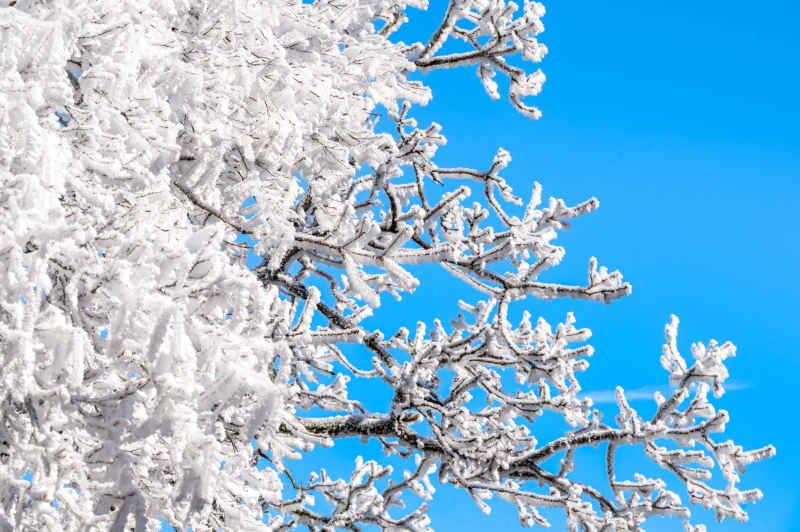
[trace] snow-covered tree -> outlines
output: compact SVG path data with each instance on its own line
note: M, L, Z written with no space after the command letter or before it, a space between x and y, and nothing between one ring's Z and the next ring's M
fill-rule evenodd
M512 106L533 119L540 114L529 102L545 79L529 66L544 57L540 3L493 0L435 1L443 20L427 41L408 44L392 37L427 0L1 0L0 21L0 530L158 530L161 518L178 529L247 531L292 529L333 530L375 525L383 529L430 530L426 504L438 483L452 484L485 511L492 495L515 506L523 525L548 525L540 508L562 508L570 530L634 531L653 514L677 516L691 532L689 504L715 510L717 518L747 519L742 504L762 497L758 489L739 490L739 476L748 464L775 454L771 445L751 452L718 437L729 417L709 401L722 395L733 344L693 344L689 363L677 351L677 317L668 324L661 363L669 374L670 396L656 395L655 415L644 418L617 387L618 417L608 425L581 392L576 373L587 370L590 333L570 314L555 327L528 314L512 325L508 308L531 299L573 298L607 303L630 293L630 285L591 258L585 285L543 283L539 275L560 263L565 250L552 242L571 220L599 207L596 198L571 207L554 198L543 203L538 182L524 203L501 176L511 157L502 149L481 169L437 166L435 152L445 141L439 123L417 124L412 111L432 95L411 73L447 68L473 68L490 97L498 98L498 73ZM453 303L453 314L425 325L402 315L395 330L372 330L364 324L385 298L415 291L421 264L439 265L482 296ZM314 446L330 446L345 438L377 441L400 469L359 457L349 478L333 478L323 470L303 479L291 472ZM621 446L639 446L667 479L617 476L614 457ZM604 446L607 483L583 483L572 459L586 446ZM369 411L347 391L350 379L371 379L386 398L386 411ZM561 416L571 429L549 442L538 440L535 421L545 411ZM246 265L252 253L265 259L256 269Z

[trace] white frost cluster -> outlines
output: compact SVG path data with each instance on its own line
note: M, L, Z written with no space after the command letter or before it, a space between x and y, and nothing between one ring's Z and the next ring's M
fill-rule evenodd
M552 242L571 220L599 207L594 198L573 207L553 198L543 204L538 182L526 207L501 175L512 158L501 148L486 170L437 167L434 154L446 142L438 123L419 127L410 110L430 100L430 89L408 77L410 72L474 65L489 96L497 97L496 72L508 77L510 104L534 119L540 112L522 100L539 92L545 76L511 64L510 56L537 63L545 54L541 4L489 0L449 0L440 25L426 43L392 42L392 33L408 20L407 7L427 8L425 0L53 0L2 0L0 4L0 463L0 530L106 531L159 530L161 518L179 529L255 531L303 528L326 530L372 525L388 530L429 531L428 506L413 501L435 499L435 480L462 488L485 512L493 495L516 506L523 525L548 525L538 508L563 508L570 530L636 530L649 515L690 515L662 479L616 480L613 462L617 446L642 443L649 458L687 488L689 501L716 510L718 517L747 518L741 505L762 495L735 487L746 465L774 454L772 446L749 452L709 436L723 430L729 415L708 403L708 390L720 397L732 344L695 344L692 367L677 353L677 318L669 325L662 362L676 391L645 421L618 392L617 428L603 424L581 392L577 374L588 368L590 330L577 327L572 313L556 327L525 312L519 324L510 323L510 303L528 298L574 298L607 303L630 293L630 286L592 257L585 285L542 283L540 273L560 263L565 251ZM384 291L398 298L420 285L413 272L419 264L438 264L481 294L480 301L460 302L455 318L391 331L368 330L361 321L379 310ZM332 478L323 470L307 479L294 478L291 464L317 445L328 446L343 438L376 439L387 454L407 460L401 475L388 465L357 459L350 480ZM581 484L572 457L581 446L607 445L608 487ZM386 411L369 412L347 387L352 378L370 379L392 399ZM572 430L550 442L537 440L533 423L546 410L562 417ZM714 464L729 485L721 491L707 482ZM247 255L264 255L263 265L248 270ZM441 195L427 188L458 181ZM558 472L543 462L559 455ZM358 345L359 360L352 356L344 344ZM468 203L474 189L482 199Z

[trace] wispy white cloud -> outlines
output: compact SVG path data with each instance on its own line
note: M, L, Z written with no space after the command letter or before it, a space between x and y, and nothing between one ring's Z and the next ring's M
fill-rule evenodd
M629 402L648 400L653 400L654 394L657 391L666 397L670 396L674 388L664 385L658 386L652 385L625 390L625 396ZM616 394L615 390L602 390L585 394L585 396L591 398L595 404L612 403L616 403ZM741 390L749 388L751 384L740 381L729 381L724 383L724 387L727 392Z

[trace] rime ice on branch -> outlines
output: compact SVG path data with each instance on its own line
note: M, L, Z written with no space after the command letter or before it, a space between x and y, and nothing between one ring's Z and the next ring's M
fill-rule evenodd
M622 276L591 259L585 284L543 283L542 272L559 264L565 252L552 241L574 219L599 207L595 198L571 207L554 198L543 203L538 182L525 205L502 176L511 156L501 148L483 169L438 167L434 154L445 141L438 123L418 126L411 109L430 100L430 90L407 75L443 68L474 68L490 97L499 97L495 74L507 77L509 103L528 117L540 116L525 98L538 94L545 77L506 60L540 61L547 49L537 41L545 8L534 2L450 0L429 40L411 44L392 42L392 35L425 0L285 0L35 1L0 2L0 428L0 530L158 530L160 517L177 528L199 530L353 529L370 524L387 530L429 531L426 501L434 499L436 482L453 484L485 511L493 495L515 506L523 525L548 525L541 508L563 508L570 530L636 530L652 514L689 518L687 503L713 509L719 518L747 519L742 504L761 498L759 490L738 490L746 465L775 454L771 446L752 452L714 438L729 418L709 402L708 391L722 396L732 344L694 344L691 366L677 352L677 318L669 324L662 362L674 391L648 420L632 409L619 388L617 423L607 426L582 396L577 374L588 367L590 333L570 314L556 328L526 312L520 323L510 323L509 305L533 299L570 298L609 302L631 293ZM379 332L362 325L385 298L415 291L419 264L438 264L481 294L477 301L460 301L449 318ZM338 479L323 472L297 479L291 464L316 446L331 446L344 437L378 441L407 471L358 458L350 478ZM639 445L667 479L617 478L615 452L624 445ZM607 485L585 485L575 469L574 455L587 445L606 447ZM386 411L369 411L347 389L351 378L370 379L388 395ZM535 421L546 410L562 417L572 429L550 442L537 439ZM344 344L356 344L370 361L349 359ZM256 271L245 266L248 252L266 256ZM393 134L378 132L379 119L394 124ZM728 485L710 482L715 467ZM667 489L685 485L684 496ZM250 235L253 247L236 237Z

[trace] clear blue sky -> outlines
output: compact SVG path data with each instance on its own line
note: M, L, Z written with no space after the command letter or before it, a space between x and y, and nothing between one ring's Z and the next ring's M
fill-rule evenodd
M772 443L779 449L777 457L749 468L740 487L760 487L766 498L747 508L751 522L715 524L712 513L693 506L694 522L707 522L709 531L800 531L797 480L800 476L800 446L797 442L795 383L800 375L800 344L796 314L800 297L800 252L797 248L800 204L800 106L796 95L800 94L800 3L794 0L755 3L736 0L602 1L547 2L546 31L541 37L551 50L541 66L548 78L542 94L533 101L545 114L535 123L515 113L506 100L490 101L472 69L436 72L423 78L435 93L433 103L415 113L422 126L433 119L441 124L449 143L439 151L438 164L486 167L499 145L510 151L514 160L503 176L524 195L537 179L546 193L575 203L596 195L602 208L580 220L559 239L568 256L555 273L562 282L583 283L589 256L596 255L603 265L620 269L633 286L633 295L607 306L595 303L527 301L527 309L555 323L573 309L580 325L592 328L596 353L580 382L587 391L611 390L618 383L628 390L664 386L667 374L659 364L664 325L672 312L680 316L679 347L686 358L692 341L731 340L738 346L738 356L728 364L733 389L715 404L732 413L726 436L749 449ZM392 316L372 323L413 327L414 321L453 316L456 299L476 297L465 288L456 293L445 275L432 271L421 274L422 286L399 305L385 299L381 311ZM431 507L432 527L441 532L519 529L515 508L494 500L492 516L484 517L465 493L443 487ZM378 457L375 446L351 442L311 454L298 470L326 468L333 474L349 475L355 453ZM408 42L424 38L444 8L444 0L432 0L425 29L397 34ZM654 518L644 526L650 532L680 530L680 520ZM602 475L602 457L590 454L584 464L590 477ZM628 468L656 475L631 453ZM643 413L652 411L651 401L633 402ZM382 402L378 394L364 402Z
M732 413L726 436L749 449L773 442L779 451L777 457L751 467L740 486L761 488L766 498L747 508L752 520L743 525L727 520L720 526L700 507L692 512L709 524L709 531L800 531L797 480L800 476L800 448L794 416L800 353L798 336L800 192L800 30L800 1L780 0L756 3L737 0L601 1L546 2L544 42L550 51L541 66L548 79L535 103L544 114L536 123L516 114L506 100L489 101L473 70L436 72L423 78L433 90L435 100L416 116L441 123L449 144L440 151L438 163L485 167L499 145L510 151L514 160L504 176L522 193L537 179L546 193L574 203L596 195L602 208L578 221L560 240L568 254L558 273L565 282L583 281L588 257L593 255L611 268L619 268L633 285L633 295L611 305L529 302L532 313L559 320L566 310L574 310L579 324L593 329L596 354L581 381L586 390L608 390L618 383L628 390L665 384L666 374L659 364L664 325L672 312L680 316L679 344L685 357L692 341L733 340L739 354L728 365L735 388L716 404ZM511 530L519 528L513 507L498 501L490 517L484 518L465 494L447 490L432 508L433 525L438 531ZM450 313L451 305L430 304L441 299L424 281L419 293L408 300L420 318ZM653 519L644 526L649 531L679 530L679 520ZM431 0L431 12L444 8L444 1ZM650 402L640 401L633 406L648 412Z

